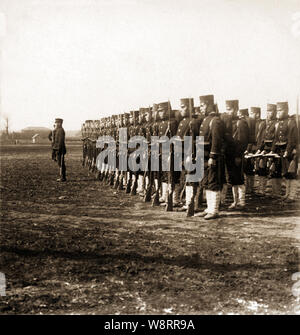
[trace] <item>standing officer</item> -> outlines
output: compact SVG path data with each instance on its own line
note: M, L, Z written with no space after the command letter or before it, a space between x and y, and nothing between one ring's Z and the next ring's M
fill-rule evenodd
M262 139L264 132L265 124L265 120L261 120L261 109L258 107L250 107L250 113L248 121L249 129L249 141L247 149L244 154L250 156L245 159L244 164L244 170L246 177L246 193L253 193L254 191L255 174L256 170L256 164L257 159L251 156L253 154L261 147Z
M180 119L177 130L176 135L180 140L182 152L181 150L181 157L177 157L177 159L181 160L181 167L183 166L184 160L184 147L183 143L185 136L190 136L193 134L190 134L191 120L192 115L194 106L194 100L191 98L184 98L180 100ZM174 171L174 184L173 203L174 207L179 206L181 186L180 183L182 180L181 176L184 174L184 171ZM187 211L192 205L193 197L193 186L187 185L185 189L186 195L186 205L182 208ZM177 152L177 156L179 155Z
M204 188L206 192L207 209L203 212L195 215L196 216L204 216L205 220L213 219L218 217L220 198L220 192L225 181L224 168L224 163L222 157L222 147L224 139L224 127L217 110L214 107L214 95L200 96L200 110L204 112L205 117L200 127L200 136L203 136L204 140L203 147L204 145L204 176L200 183L200 187Z
M284 199L288 201L294 201L296 197L297 185L296 181L297 175L297 165L298 165L296 149L297 147L297 126L295 120L289 119L288 114L288 102L277 102L277 113L278 121L275 127L275 136L272 148L272 152L273 152L281 157L275 161L277 162L276 166L278 189L278 195L280 195L282 177L286 177L286 193Z
M53 145L53 149L57 151L57 157L58 165L60 169L60 178L56 181L65 182L66 180L66 171L65 160L64 158L66 153L65 138L65 132L62 126L63 120L59 118L55 118L56 129L55 136Z
M257 175L258 173L258 194L262 196L265 195L268 178L271 178L272 186L272 193L275 194L278 192L277 187L277 183L270 169L270 162L271 158L266 157L265 155L270 153L272 148L275 135L275 126L277 122L276 117L276 104L267 104L267 113L265 127L263 132L261 145L256 153L257 155L261 155L261 157L257 158L258 164Z
M48 138L51 142L52 152L52 160L57 161L56 155L56 151L53 148L53 144L55 139L56 125L57 124L54 124L52 132L51 130L48 136Z

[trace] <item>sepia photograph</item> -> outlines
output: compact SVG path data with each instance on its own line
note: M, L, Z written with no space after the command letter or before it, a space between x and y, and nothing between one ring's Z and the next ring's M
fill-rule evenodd
M300 4L297 0L0 0L0 316L21 315L95 315L108 317L98 327L104 331L134 332L150 330L199 330L196 320L198 316L237 315L300 315Z

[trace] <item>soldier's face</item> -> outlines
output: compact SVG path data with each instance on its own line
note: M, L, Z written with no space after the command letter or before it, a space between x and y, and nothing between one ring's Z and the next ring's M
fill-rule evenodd
M146 113L145 114L145 121L148 122L150 121L150 116L148 112Z
M208 107L207 104L202 102L201 104L200 102L200 113L204 114L208 113L207 112Z
M278 107L277 110L277 115L279 119L285 118L284 117L287 113L282 107Z
M140 114L138 118L140 124L142 124L144 120L144 115L142 114Z
M274 119L275 117L275 112L271 110L267 110L267 119L270 120Z
M243 117L243 114L239 111L238 110L237 115L240 119L241 118Z
M226 106L226 111L229 115L233 116L237 115L237 111L233 108L229 106Z
M249 113L249 117L255 119L256 119L256 112L254 112L250 111Z
M158 111L159 119L162 120L164 119L165 115L165 111L166 110L162 109Z
M182 118L183 116L183 118L188 116L189 115L189 111L188 106L187 106L183 104L181 106L181 113L180 111Z

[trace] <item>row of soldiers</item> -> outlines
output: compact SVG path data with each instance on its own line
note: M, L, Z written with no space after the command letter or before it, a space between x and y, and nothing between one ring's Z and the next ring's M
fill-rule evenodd
M82 126L83 156L83 165L87 165L89 169L97 174L97 179L105 181L116 189L123 190L133 195L138 194L147 202L152 200L152 206L163 205L169 212L176 206L178 211L186 211L187 216L203 216L205 220L218 217L220 207L224 206L229 185L232 189L233 200L228 209L245 208L246 192L253 193L255 176L258 181L257 195L264 196L268 179L271 183L273 197L286 201L295 201L297 186L296 182L298 161L297 156L298 131L295 119L289 115L288 101L267 105L267 120L261 120L261 110L257 107L251 107L250 112L246 109L239 109L239 100L226 100L226 112L221 114L216 103L213 95L200 96L200 107L195 107L193 98L180 99L180 110L173 110L169 102L156 103L151 107L103 118L95 121L87 120ZM185 175L193 173L185 170L179 171L174 170L174 144L171 144L169 162L171 171L163 171L161 147L158 154L159 167L158 171L151 171L150 156L152 151L151 136L177 137L184 148L184 136L191 136L193 140L192 154L186 158L182 153L180 158L184 167L184 159L193 163L197 159L196 150L196 136L203 136L204 160L204 176L199 182L188 182ZM119 165L118 148L121 143L118 128L127 128L128 140L134 136L143 136L148 146L149 169L136 171L123 171ZM101 167L97 166L97 158L102 149L96 147L96 142L99 136L111 136L117 144L116 166L110 166L109 161L104 161ZM286 181L286 194L281 197L281 189L283 177ZM207 207L201 211L205 198ZM130 155L135 149L129 149Z

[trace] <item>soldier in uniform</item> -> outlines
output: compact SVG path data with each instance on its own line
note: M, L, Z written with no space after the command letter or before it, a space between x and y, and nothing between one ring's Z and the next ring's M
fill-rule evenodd
M60 169L60 178L56 180L58 181L65 182L66 180L66 173L65 158L64 158L66 153L65 138L65 132L62 126L63 120L59 118L55 119L56 128L55 139L54 138L53 148L57 153L57 159L58 165Z
M115 127L116 145L116 167L115 178L113 186L114 189L118 189L119 186L121 173L119 167L119 150L120 146L119 129L121 129L123 126L123 114L119 114L116 118Z
M166 136L170 138L175 134L177 126L175 120L175 115L172 121L172 112L170 102L163 102L158 105L158 115L159 117L158 132L157 136L161 137ZM162 171L162 161L161 148L160 150L159 159L158 184L158 188L161 181L162 189L162 193L160 199L159 197L159 202L164 205L168 203L168 196L169 192L172 193L172 187L174 186L169 183L169 173L172 173L172 171Z
M229 207L230 210L238 207L243 208L245 207L245 191L243 167L243 159L249 140L249 127L245 118L248 113L247 109L238 110L238 100L230 100L226 102L226 113L222 118L224 125L224 138L226 138L225 153L225 158L228 184L232 185L233 202ZM225 196L227 192L226 186L222 191L223 195L221 201L223 204L225 200L224 194Z
M233 119L237 117L237 112L239 108L239 100L225 100L226 109L226 113L221 114L221 119L223 123L224 129L224 138L225 140L223 146L223 151L225 155L225 170L226 182L223 186L220 197L220 206L225 204L226 197L228 190L228 185L230 185L230 180L227 163L231 160L234 160L234 156L235 146L233 138Z
M262 140L261 144L256 153L256 155L262 155L256 159L258 163L257 173L258 175L258 194L264 197L268 178L272 178L272 184L273 192L274 194L278 193L276 180L272 176L270 169L270 158L266 157L265 155L270 153L271 151L275 135L275 126L277 122L276 117L276 104L267 104L267 113L265 125L262 136Z
M196 150L196 138L199 134L200 130L200 127L205 117L205 113L203 111L203 107L201 112L200 107L200 106L194 108L194 112L192 115L192 117L190 125L190 135L192 136L193 144L193 158L192 158L194 161ZM187 211L187 216L191 215L192 217L193 213L193 209L194 209L194 213L200 211L204 198L204 190L200 183L187 183L187 186L193 186L192 206L190 206L191 211ZM194 207L193 204L193 199L194 201Z
M138 119L138 123L136 129L136 136L140 136L144 138L146 137L145 118L145 116L149 108L140 108L139 110ZM144 192L145 182L144 175L144 171L140 169L140 170L136 172L137 178L137 188L136 192L141 196L144 197ZM139 161L136 162L139 163Z
M151 137L153 134L154 128L153 130L154 124L153 117L154 111L153 113L154 108L148 108L146 109L145 114L145 137L147 141L148 147L148 170L144 173L145 179L145 186L144 201L148 203L151 199L152 191L152 185L154 181L154 172L152 172L151 167Z
M133 137L137 135L138 126L138 111L130 111L129 121L130 125L128 129L128 141ZM127 174L127 180L126 193L130 193L132 195L136 195L137 183L137 174L136 172L128 171ZM135 149L129 148L128 151L129 155L133 153L134 153Z
M48 136L49 141L51 141L52 153L51 155L52 159L52 160L57 161L56 155L56 151L53 148L53 144L55 140L56 124L53 125L53 130L51 131L50 132Z
M282 177L285 177L286 181L286 193L284 199L287 201L294 201L296 198L297 185L296 181L297 175L297 168L298 164L297 157L297 152L296 152L298 140L297 127L295 120L289 119L288 114L289 109L288 106L288 102L277 102L277 113L278 121L275 127L275 136L272 148L272 152L279 155L281 159L276 159L276 173L278 188L281 187Z
M179 123L177 129L176 135L181 142L181 147L182 153L181 151L181 157L176 158L181 161L181 167L185 166L184 165L184 137L190 135L190 129L191 119L193 111L194 106L194 102L192 98L184 98L180 100L180 118L178 118ZM178 207L180 203L180 196L182 176L185 174L184 170L180 171L174 171L174 183L173 202L173 206ZM186 205L182 207L185 211L190 205L192 200L192 193L190 189L193 186L186 186L185 193L186 191ZM178 157L180 153L175 153Z
M160 171L151 171L154 187L154 193L153 197L152 206L157 206L160 204L159 201L159 196L161 185L161 180ZM160 115L158 111L158 104L154 103L152 109L152 116L154 121L152 125L152 136L159 136L159 131L160 121L161 123ZM157 159L159 160L159 165L160 163L159 169L161 166L161 161L159 156L159 152L157 155L156 151L153 151L152 143L150 143L150 148L151 146L150 152L151 156L158 155ZM152 189L152 185L151 183L151 187ZM152 181L152 179L149 180Z
M265 125L265 120L261 120L261 109L258 107L250 107L250 113L248 121L249 131L249 141L247 149L245 152L245 157L248 157L244 161L244 170L246 177L246 193L254 193L254 187L256 168L256 158L250 157L260 148L264 131Z
M121 153L118 149L118 176L117 174L118 181L116 181L118 190L123 190L127 183L127 171L122 169L120 162L121 157L120 156ZM130 114L129 113L125 113L120 116L119 128L126 129L128 134L128 129L130 124L129 122L129 118ZM120 145L123 144L124 140L127 144L127 139L120 138L118 136L118 146L120 149Z
M200 109L206 115L200 127L200 131L199 135L203 136L204 142L203 144L204 148L204 176L199 185L205 189L206 193L207 208L201 213L196 214L195 216L204 216L205 220L213 219L218 217L220 198L220 192L225 181L224 166L222 151L222 145L224 138L224 127L219 115L215 109L214 100L214 96L212 95L200 96Z

